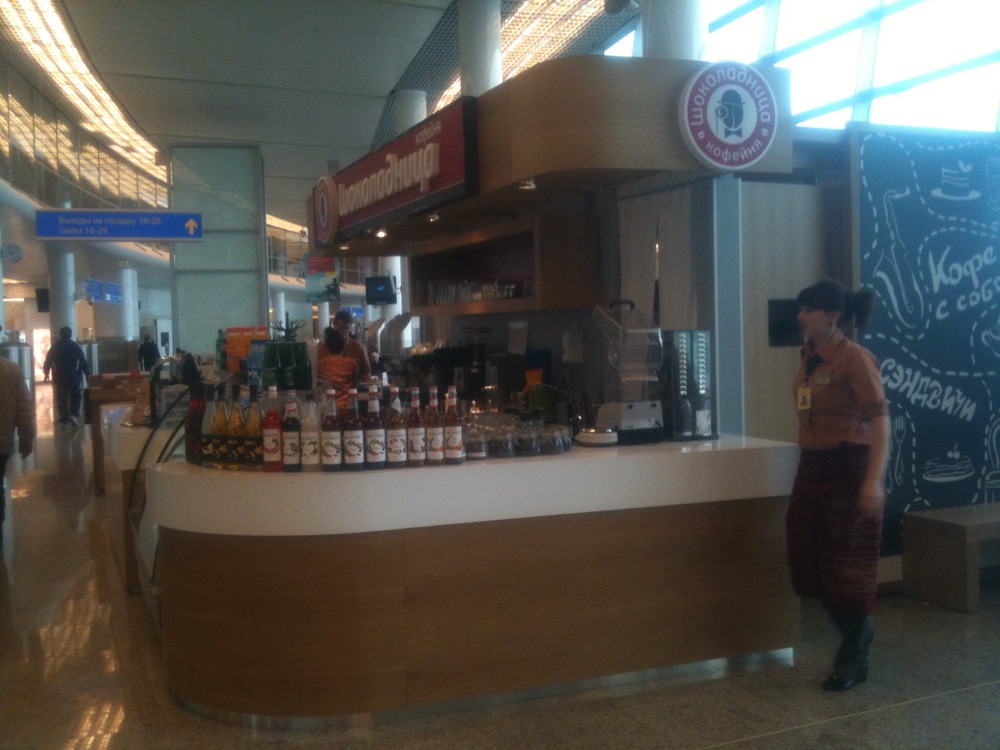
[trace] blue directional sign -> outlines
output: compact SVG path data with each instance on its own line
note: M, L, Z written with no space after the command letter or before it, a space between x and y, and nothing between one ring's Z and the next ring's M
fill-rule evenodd
M200 213L163 211L70 209L60 210L38 209L36 213L36 235L39 240L123 240L158 242L193 241L202 239L202 217Z
M109 282L105 282L104 287L104 301L109 303L120 304L122 303L122 288L120 284Z
M105 284L103 281L90 278L85 279L85 292L93 300L100 301L104 301L105 291Z

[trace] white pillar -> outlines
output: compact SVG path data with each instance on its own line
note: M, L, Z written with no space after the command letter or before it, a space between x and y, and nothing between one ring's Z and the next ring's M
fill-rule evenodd
M137 269L130 267L121 268L120 282L122 290L121 319L121 329L123 338L127 341L139 340L139 306Z
M459 0L459 61L462 95L477 96L500 84L502 80L500 4L499 0Z
M286 308L285 301L285 292L281 291L273 294L273 308L272 321L283 326L285 323Z
M396 131L398 135L425 119L427 115L426 96L425 92L416 90L404 90L396 93ZM397 304L384 306L382 314L387 322L403 312L410 304L408 284L403 282L404 268L401 257L396 256L379 259L380 272L392 278L394 287L402 285L403 289L397 296ZM403 332L401 346L405 348L412 344L412 325ZM492 5L492 0L488 2L477 2L476 5ZM499 50L499 27L496 44ZM497 19L499 23L499 5L497 5ZM460 6L460 16L464 11Z
M400 134L409 128L424 120L427 116L427 99L425 91L408 89L395 92L394 102L396 135Z
M321 340L322 340L324 329L330 326L330 301L321 301L317 303L318 333Z
M59 329L66 326L73 330L74 338L80 334L76 329L75 286L75 257L72 249L65 243L56 243L49 247L47 256L49 276L50 298L50 332L53 342L57 340Z
M704 21L701 6L701 0L642 0L642 15L641 19L642 39L642 53L643 57L697 60L703 59L707 34L707 25Z

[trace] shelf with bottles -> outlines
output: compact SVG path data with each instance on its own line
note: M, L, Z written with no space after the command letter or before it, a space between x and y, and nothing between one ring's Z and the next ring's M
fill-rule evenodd
M251 342L247 366L249 371L259 378L261 386L265 392L268 387L275 386L280 393L289 390L306 391L312 389L312 369L306 342L275 340L263 340Z
M436 315L519 312L538 310L588 307L597 303L598 236L596 218L589 212L563 214L538 214L510 220L485 228L414 244L408 250L410 268L411 306L415 315Z

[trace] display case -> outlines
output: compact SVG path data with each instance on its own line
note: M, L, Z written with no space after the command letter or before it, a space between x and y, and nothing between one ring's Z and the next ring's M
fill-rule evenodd
M408 250L413 314L418 315L440 315L515 312L589 307L597 301L598 233L596 217L589 213L539 214L505 221L483 228L412 244Z

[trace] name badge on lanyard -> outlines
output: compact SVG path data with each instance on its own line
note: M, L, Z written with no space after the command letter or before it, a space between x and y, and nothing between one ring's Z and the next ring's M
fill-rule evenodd
M798 410L807 410L811 409L811 387L804 385L798 389L797 406Z

